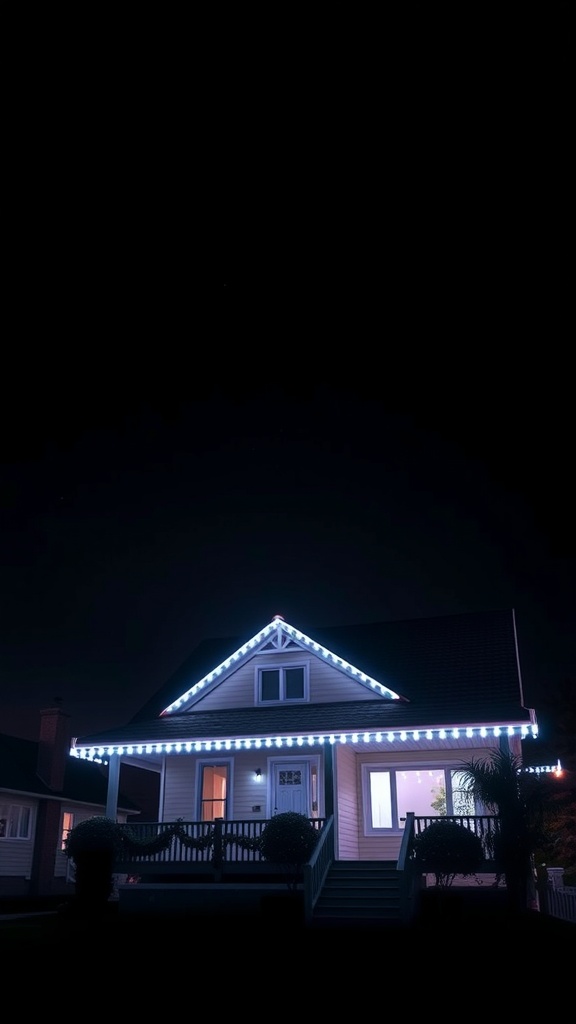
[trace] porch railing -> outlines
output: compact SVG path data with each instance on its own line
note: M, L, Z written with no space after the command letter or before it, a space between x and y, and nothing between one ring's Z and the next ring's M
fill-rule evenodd
M414 837L418 836L430 825L440 820L454 823L473 832L481 841L484 858L483 871L496 871L495 860L495 852L496 838L500 831L500 818L496 815L465 815L433 816L414 816Z
M324 826L321 830L321 834L310 860L304 866L303 876L304 906L305 919L308 924L311 920L314 908L326 879L330 867L334 860L334 817L330 816L325 822Z
M115 872L134 874L144 870L151 871L170 868L175 872L189 867L205 865L208 870L219 869L224 863L238 865L252 865L264 862L258 844L264 830L270 819L252 820L232 820L218 819L208 822L188 822L181 820L174 822L132 823L118 826L123 839L122 850L116 858ZM322 831L326 818L309 819L316 829Z

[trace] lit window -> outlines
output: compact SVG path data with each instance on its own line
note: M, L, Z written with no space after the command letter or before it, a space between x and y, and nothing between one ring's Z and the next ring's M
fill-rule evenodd
M308 687L307 672L305 666L283 667L271 669L260 669L258 679L258 701L263 703L278 702L300 702L308 699Z
M476 812L473 799L462 785L461 773L440 766L391 769L380 765L364 764L362 768L363 780L365 834L372 834L384 829L399 831L403 828L407 813L412 812L417 816L474 815Z
M217 818L226 818L229 767L227 763L212 765L205 764L201 766L201 812L200 817L201 821L213 821Z
M74 814L70 812L63 812L61 835L61 842L60 849L64 852L66 849L66 841L68 836L74 825Z

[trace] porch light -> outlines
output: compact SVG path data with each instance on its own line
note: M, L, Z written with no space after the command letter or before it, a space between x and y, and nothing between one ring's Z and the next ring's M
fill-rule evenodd
M255 775L255 779L258 783L261 779L262 775L262 772L260 768L256 769L254 775Z

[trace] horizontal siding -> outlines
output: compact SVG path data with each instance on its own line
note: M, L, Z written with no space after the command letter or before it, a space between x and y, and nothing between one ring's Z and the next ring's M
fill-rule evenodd
M29 840L0 838L0 876L11 877L22 877L29 878L31 873L34 848L34 840L37 816L38 801L19 799L16 795L8 796L1 794L0 803L12 804L31 808L31 836Z
M384 745L380 751L372 751L365 753L354 751L347 745L336 747L337 769L337 777L339 781L343 778L348 779L350 770L350 752L355 757L355 782L357 794L357 809L356 824L357 854L349 854L345 851L352 848L349 835L350 823L347 801L339 792L338 801L339 814L338 827L338 839L339 855L343 860L348 856L352 858L394 860L398 859L402 838L402 834L375 836L364 836L363 811L362 774L361 769L363 764L388 764L392 767L403 766L412 769L420 769L439 764L457 768L461 762L486 757L488 744L475 747L466 746L459 749L455 741L451 741L451 745L445 749L427 751L417 750L400 751L395 747L392 751ZM341 822L341 806L344 814Z
M358 834L359 836L358 822L359 804L356 779L356 756L354 750L348 746L343 746L338 752L335 771L336 782L338 794L337 803L336 824L337 844L335 853L336 859L358 859L359 855Z
M349 678L322 660L303 650L301 654L294 652L264 655L260 654L256 655L220 684L193 705L196 711L207 711L254 706L257 672L261 668L272 668L276 665L297 665L308 664L310 676L310 703L324 703L338 701L374 700L375 691Z
M251 821L262 820L272 815L270 800L272 773L272 763L280 760L291 761L313 761L320 764L319 786L322 793L322 766L319 754L311 757L294 752L284 757L273 751L239 751L230 758L231 769L228 818ZM167 822L182 818L187 821L194 821L199 819L196 784L198 768L201 763L209 764L228 759L224 756L211 758L207 755L201 757L183 755L179 757L167 757L162 816L161 820ZM255 778L256 768L263 772L259 782ZM261 807L258 812L254 807Z

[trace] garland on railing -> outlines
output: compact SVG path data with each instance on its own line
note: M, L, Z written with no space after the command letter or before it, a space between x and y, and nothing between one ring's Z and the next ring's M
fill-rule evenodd
M193 837L188 835L182 825L183 819L178 819L175 823L171 824L160 834L149 839L140 838L136 836L129 826L120 828L120 836L122 845L128 854L142 854L146 855L159 853L170 848L176 837L185 848L203 851L215 845L216 831L213 827L202 837ZM224 851L226 847L234 844L245 850L256 851L260 849L261 837L249 838L228 833L221 835L222 846Z

